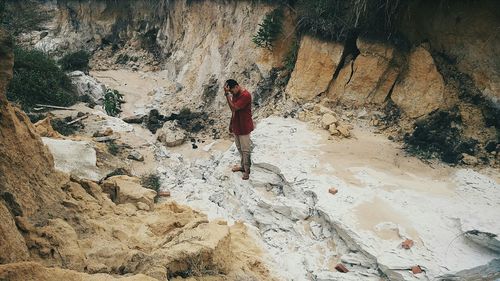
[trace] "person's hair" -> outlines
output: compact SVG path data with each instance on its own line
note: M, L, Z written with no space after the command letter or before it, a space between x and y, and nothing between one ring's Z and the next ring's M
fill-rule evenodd
M230 89L231 89L239 85L237 81L233 79L230 79L226 81L226 83Z

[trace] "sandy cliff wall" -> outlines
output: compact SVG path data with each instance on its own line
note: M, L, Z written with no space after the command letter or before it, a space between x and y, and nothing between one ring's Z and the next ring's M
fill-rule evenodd
M25 114L7 102L5 92L7 84L11 78L13 65L12 42L5 32L0 30L0 280L112 280L117 276L128 275L124 280L170 280L180 277L196 276L201 280L228 279L273 280L260 258L260 249L254 245L244 225L236 224L230 227L224 222L208 222L206 216L191 209L174 203L153 204L154 191L143 188L138 179L125 176L112 177L101 185L57 172L54 168L53 158ZM106 191L115 195L119 200L112 201Z

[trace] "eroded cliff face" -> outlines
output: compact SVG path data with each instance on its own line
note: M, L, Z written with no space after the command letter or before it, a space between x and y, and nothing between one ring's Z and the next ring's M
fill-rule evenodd
M186 99L186 105L191 104L193 108L202 106L203 95L215 95L225 80L233 77L253 91L260 80L269 76L269 72L273 67L280 66L293 38L291 35L292 15L287 11L288 18L285 22L285 33L273 52L258 48L253 44L251 39L262 19L273 7L271 6L244 1L225 2L221 1L158 1L153 4L147 1L123 1L118 4L110 1L53 1L42 5L55 16L44 30L31 33L22 37L21 41L56 56L73 51L84 49L94 53L91 66L94 70L113 69L124 67L143 70L163 70L164 77L176 84L168 94L188 95L191 102ZM207 100L215 101L217 108L225 101L219 97Z
M144 189L137 183L138 179L120 176L110 178L101 185L56 171L52 156L24 112L10 105L6 100L5 89L12 75L13 58L11 41L4 32L0 31L0 220L0 280L111 280L126 275L125 280L167 280L195 276L201 280L235 280L241 278L252 280L273 280L260 258L260 248L254 245L245 226L238 223L230 227L223 221L209 222L205 216L189 208L172 203L153 205L154 191Z
M500 109L498 83L498 50L500 39L493 27L498 25L498 3L487 1L473 7L467 4L454 2L445 7L426 1L420 1L421 6L410 6L399 29L408 40L394 44L361 35L344 43L322 42L308 36L302 37L296 65L285 92L300 104L319 102L329 106L341 105L356 108L364 107L381 109L391 120L383 125L395 126L395 130L399 132L395 139L408 141L411 145L418 143L418 147L429 145L458 147L469 146L473 149L455 149L442 159L455 164L468 154L478 155L485 164L495 164L495 151L498 143L500 123ZM440 141L432 138L442 133L443 137ZM418 136L414 132L418 127L422 128ZM447 131L454 127L458 133ZM330 49L337 52L327 54ZM435 126L443 128L435 130Z
M42 7L54 15L53 20L42 30L21 36L20 40L57 56L73 51L84 49L94 53L93 68L97 70L125 67L146 70L163 70L166 78L176 83L175 91L188 95L195 100L199 99L196 95L211 87L214 92L225 77L234 77L254 91L258 82L270 76L271 68L281 66L283 57L290 47L293 36L293 12L286 11L283 35L272 52L255 47L251 40L265 14L272 10L272 6L244 1L225 2L219 1L160 1L153 3L146 1L124 1L117 3L110 1L95 1L83 2L67 0L44 2ZM398 46L365 39L361 34L354 44L349 45L317 42L306 36L302 42L297 65L297 73L292 75L289 91L291 95L308 100L326 91L325 83L330 84L329 95L342 100L363 104L371 102L381 103L389 98L394 84L406 84L405 78L413 76L412 58L423 59L422 65L433 65L435 56L444 56L446 63L456 65L457 70L472 78L474 87L497 106L500 95L498 76L498 47L500 39L495 29L498 24L498 3L494 1L485 1L478 5L470 3L453 3L441 4L428 1L419 1L409 6L398 25L402 35L407 37L407 43ZM424 91L423 95L441 104L444 88L442 78L431 79L431 83L442 85L434 87L425 84L426 77L417 77L422 83L411 87L415 91ZM436 106L423 103L420 107L426 107L422 115L435 110ZM336 45L338 50L330 54L324 54ZM417 117L421 112L409 112L410 117ZM317 86L308 88L319 77ZM399 104L414 102L410 98ZM430 75L436 70L428 66ZM437 75L444 75L439 69Z
M437 3L430 1L423 1L418 5L414 4L409 7L405 18L400 24L404 33L411 42L429 42L430 46L434 51L446 55L452 64L456 64L459 70L471 76L476 87L487 97L498 105L500 101L500 78L499 74L500 64L500 36L498 32L498 28L500 21L500 7L498 1L489 0L478 3L463 1L453 1Z
M0 137L0 189L1 193L0 210L2 221L0 228L3 233L1 247L3 255L0 259L1 263L25 260L29 258L28 248L20 232L16 230L14 218L18 216L23 216L47 218L47 214L50 213L62 196L60 189L56 188L62 177L53 168L53 161L52 156L43 144L31 125L26 115L19 109L11 107L8 103L5 94L8 83L12 77L13 58L12 49L12 40L1 30L0 37L1 52L0 73L0 124L1 128ZM49 192L39 194L38 190L43 187Z

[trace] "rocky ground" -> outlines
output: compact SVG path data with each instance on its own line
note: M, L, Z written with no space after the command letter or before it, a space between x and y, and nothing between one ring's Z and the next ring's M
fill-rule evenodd
M275 7L251 1L156 1L125 1L122 6L112 2L44 1L40 5L54 16L37 31L20 34L16 39L22 46L38 48L57 58L71 51L91 50L90 73L68 72L82 101L70 108L38 108L42 116L30 114L34 127L24 113L8 104L3 93L12 74L13 61L6 35L0 31L0 265L0 280L316 280L497 280L500 276L500 251L498 214L500 209L500 147L498 143L498 55L498 36L489 31L499 22L492 9L496 4L479 5L450 3L448 13L428 6L408 11L411 22L402 24L409 46L359 36L340 43L320 40L308 35L295 38L294 10L286 8L282 31L272 51L253 46L251 40L264 16ZM250 181L241 181L241 174L229 172L238 155L227 130L230 114L220 88L226 78L235 78L253 93L256 129L252 135L254 163ZM120 114L111 118L102 107L107 89L118 90L124 97ZM300 38L292 71L283 60Z
M159 198L160 202L185 204L207 215L209 221L225 220L230 225L245 227L261 249L263 261L280 280L449 280L453 278L465 278L483 265L485 277L492 278L497 267L500 229L495 221L500 202L498 170L486 167L475 170L449 167L438 162L424 162L405 153L401 143L389 141L379 126L381 111L332 109L312 103L298 107L284 103L274 111L289 118L277 116L259 119L253 138L254 146L252 175L249 182L242 181L239 174L230 173L230 166L237 161L237 153L229 138L213 139L203 131L199 133L185 132L182 141L170 147L160 138L161 130L154 134L145 128L146 124L128 124L120 119L103 115L98 108L90 109L82 105L74 106L75 111L54 111L55 116L75 115L78 110L92 115L83 122L83 129L66 141L83 148L70 150L76 155L67 154L70 145L59 139L43 138L54 153L56 168L90 179L98 180L116 168L124 168L137 178L151 173L159 176L162 191L171 196ZM154 100L149 93L161 85L160 73L143 74L121 70L95 73L95 78L121 90L125 97L122 117L146 113L164 100ZM117 155L112 155L91 135L107 130L121 148ZM402 246L406 240L411 241L407 249ZM129 157L133 151L137 152L139 157ZM349 270L345 274L339 264ZM170 107L164 106L166 115Z
M34 126L25 113L9 104L5 96L5 89L12 75L13 57L7 36L0 30L0 144L0 189L1 193L0 212L0 280L182 280L191 278L197 280L275 280L264 261L261 248L255 241L253 231L242 223L228 225L225 221L207 219L206 215L190 208L171 202L154 204L159 192L142 187L140 178L123 169L110 174L108 172L127 163L128 157L140 162L143 156L128 150L139 149L132 140L128 145L126 140L142 139L142 147L149 147L147 135L141 135L140 125L133 126L117 118L110 117L101 111L78 105L74 108L52 112L55 117L72 117L62 120L67 125L74 121L79 123L79 132L64 137L52 129L50 119L40 121ZM110 142L110 138L122 139L118 153L111 153L110 147L101 142Z

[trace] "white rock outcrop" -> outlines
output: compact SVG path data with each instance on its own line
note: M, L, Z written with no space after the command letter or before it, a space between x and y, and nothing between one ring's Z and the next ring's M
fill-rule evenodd
M238 159L238 153L234 146L223 154L214 153L212 158L207 160L199 159L188 162L182 159L161 169L163 186L167 186L174 200L187 204L208 214L210 218L223 218L230 222L243 221L257 229L274 267L283 280L321 280L380 280L380 271L391 280L433 280L446 274L452 274L486 265L499 256L490 251L498 245L496 238L485 241L485 237L499 237L500 227L496 221L496 210L500 200L500 189L495 181L470 170L457 170L451 175L453 183L413 175L395 176L388 171L366 166L349 165L345 166L359 182L352 184L333 173L331 167L312 155L322 155L323 137L304 123L291 119L271 117L263 120L252 134L254 144L252 173L249 181L242 181L240 173L231 173L230 168ZM399 245L407 238L416 241L411 250L405 250ZM480 235L473 239L462 235L463 231L476 233L471 229L492 235ZM349 269L349 273L338 273L333 267L340 261ZM425 271L415 276L410 269L417 264ZM328 192L333 185L339 192L333 195ZM432 186L432 191L421 187Z
M106 87L102 84L92 77L87 75L81 71L75 71L68 74L71 80L73 85L74 85L79 96L84 96L86 95L91 98L94 103L99 104L103 104L104 96L106 91Z
M47 145L54 158L55 168L63 172L75 175L79 177L96 181L100 180L104 175L96 166L97 159L96 152L92 143L85 141L78 141L59 139L55 139L43 137L42 139L44 144Z

